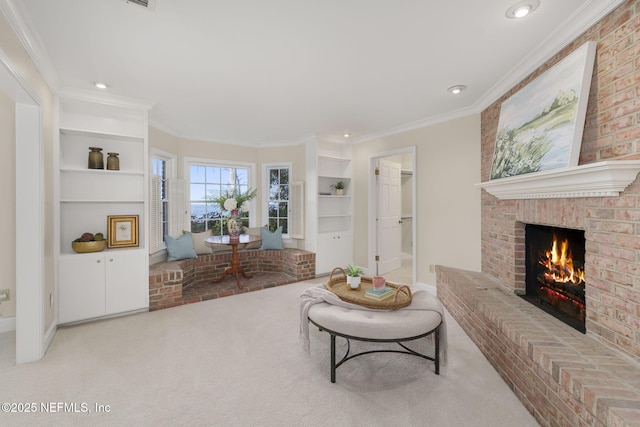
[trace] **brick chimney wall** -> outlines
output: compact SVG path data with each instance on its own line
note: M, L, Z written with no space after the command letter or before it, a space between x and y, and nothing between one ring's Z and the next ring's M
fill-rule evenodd
M585 273L586 277L587 333L612 348L620 351L640 361L640 180L636 179L619 197L558 199L499 200L482 189L482 271L498 280L506 287L518 292L525 292L525 262L524 223L530 223L580 229L585 230L586 246ZM482 150L482 181L489 181L490 171L501 104L505 100L585 42L594 40L597 44L596 61L592 80L579 164L584 164L607 160L640 160L640 0L629 0L570 44L484 111L481 116Z

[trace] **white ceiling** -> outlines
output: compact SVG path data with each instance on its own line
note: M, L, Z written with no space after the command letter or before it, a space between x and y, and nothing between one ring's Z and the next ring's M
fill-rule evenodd
M542 0L536 12L522 20L507 19L504 12L519 0L156 0L152 10L119 0L1 0L18 10L30 44L28 50L53 88L92 89L92 81L107 81L109 94L152 101L151 124L177 136L199 140L248 145L284 144L302 141L310 136L337 137L348 131L359 141L480 111L620 3L616 0ZM451 96L445 89L461 83L469 88L458 96Z

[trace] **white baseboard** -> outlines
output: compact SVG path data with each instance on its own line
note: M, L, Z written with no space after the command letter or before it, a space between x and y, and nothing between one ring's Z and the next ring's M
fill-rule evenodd
M417 282L415 286L419 288L425 290L435 296L437 296L437 288L435 285L431 285L419 282Z
M51 326L50 327L45 334L43 341L43 357L46 352L54 338L57 330L57 326L56 322L52 322Z
M12 317L0 318L0 333L14 331L16 330L16 320L15 316Z

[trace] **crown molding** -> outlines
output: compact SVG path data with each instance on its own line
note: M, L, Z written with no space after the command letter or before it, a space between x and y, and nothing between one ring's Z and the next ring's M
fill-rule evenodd
M41 100L38 94L19 71L9 57L0 49L0 64L5 67L0 67L0 90L8 94L10 98L19 103L28 104L33 104L34 102L38 105L41 105Z
M181 138L178 131L175 129L166 125L163 123L152 118L150 113L150 116L148 120L148 125L161 131L177 138Z
M590 0L582 5L576 12L538 44L537 48L533 50L531 54L521 61L499 81L482 96L475 105L479 112L483 111L552 57L609 14L627 0Z
M447 113L396 126L385 130L360 136L351 140L353 144L365 142L409 131L466 116L480 113L534 71L542 64L623 3L626 0L589 0L553 32L538 45L526 59L520 62L478 100L472 106ZM15 33L52 91L56 92L61 89L62 83L38 33L35 28L24 5L21 0L0 0L0 8ZM255 143L240 143L220 142L237 145L268 147L296 145L307 142L308 135L287 141L275 141ZM210 142L211 139L198 136L181 135L154 120L153 126L179 137ZM143 100L141 105L156 105ZM96 94L93 99L102 98Z
M84 89L68 87L63 87L58 92L59 97L71 99L124 108L144 110L148 111L155 106L155 102L141 99L131 98Z
M445 122L459 118L468 116L473 114L477 114L481 112L475 105L473 106L457 110L447 113L407 123L391 128L374 133L367 134L359 137L353 138L352 143L354 144L358 144L410 131Z
M54 92L58 90L61 86L61 81L52 61L45 48L43 42L35 28L27 11L21 0L0 0L0 9L6 18L9 24L32 60L49 87Z
M311 133L302 136L287 140L277 141L269 141L259 142L253 145L262 148L280 147L287 146L294 146L298 145L305 144L312 140L317 140L318 138L317 134Z
M524 60L520 62L473 104L466 108L443 114L396 126L379 132L367 134L354 139L353 143L361 143L389 136L440 123L454 119L474 114L479 114L538 68L545 62L627 0L590 0L582 5L578 10L544 39L538 45Z
M615 197L634 181L640 171L640 161L636 160L605 161L561 169L539 172L497 179L477 184L475 186L485 190L501 200L514 199L572 198L587 197Z
M151 118L150 118L148 122L150 126L183 140L195 141L245 147L256 148L272 148L279 147L294 146L306 144L310 141L317 141L318 139L317 135L313 133L289 140L277 141L249 142L230 141L197 135L188 134L169 127L163 123Z

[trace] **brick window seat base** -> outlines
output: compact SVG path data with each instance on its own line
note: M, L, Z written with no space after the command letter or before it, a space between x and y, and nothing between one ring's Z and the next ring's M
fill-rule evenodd
M205 282L210 282L221 277L226 269L231 266L231 252L227 251L204 255L200 255L196 258L170 262L162 262L149 266L149 310L152 311L176 306L201 300L190 297L185 298L185 290L191 286L195 286ZM297 249L288 248L283 250L266 250L252 249L239 251L239 259L241 267L249 274L257 273L257 279L268 276L272 279L264 279L271 286L297 282L315 278L315 253ZM235 277L228 276L225 280L217 284L211 284L212 288L219 285L222 289L227 281L233 281L233 286L237 288ZM247 279L241 278L241 284Z
M485 274L437 266L437 293L444 305L530 412L542 426L640 426L640 364L591 337L581 333L522 299Z

